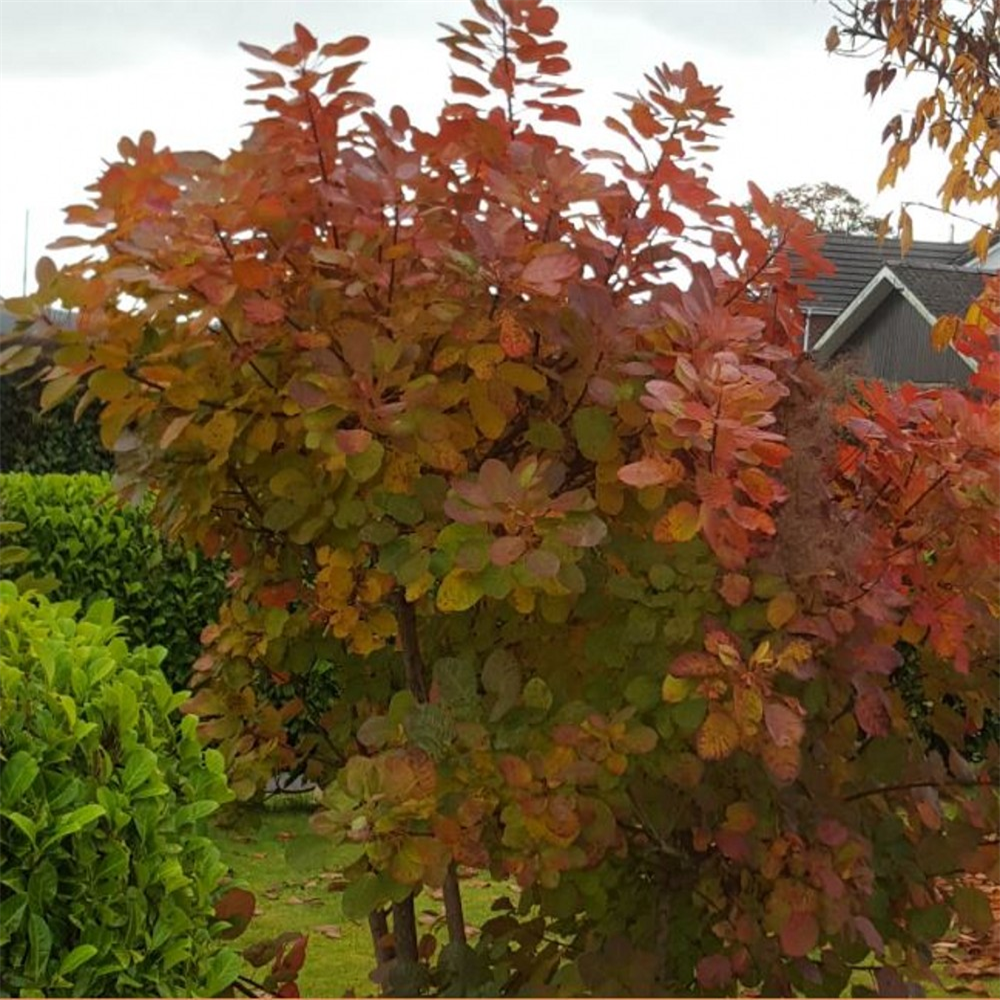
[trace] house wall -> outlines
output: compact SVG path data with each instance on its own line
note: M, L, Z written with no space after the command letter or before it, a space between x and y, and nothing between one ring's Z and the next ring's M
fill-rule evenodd
M849 342L850 353L856 360L860 374L894 383L908 382L965 385L972 371L953 350L935 351L930 340L930 328L925 319L897 292L881 303Z

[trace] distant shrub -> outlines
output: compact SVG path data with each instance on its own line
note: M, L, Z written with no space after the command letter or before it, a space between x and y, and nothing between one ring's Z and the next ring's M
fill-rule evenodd
M113 456L101 445L96 407L84 412L79 422L74 420L75 398L66 401L44 414L39 411L40 382L30 382L30 374L23 371L0 379L0 472L52 473L72 474L81 472L98 473L113 469Z
M58 581L53 598L88 601L109 596L124 619L124 634L130 643L163 646L168 651L164 669L174 687L186 687L191 665L200 653L199 635L204 625L214 620L225 591L224 566L164 541L150 522L145 508L119 507L107 477L95 475L33 475L21 473L0 475L0 506L4 520L25 525L12 540L23 552L19 563L0 566L0 578L15 578L27 573L37 577L54 576Z
M158 666L164 651L128 647L114 622L112 601L95 602L81 621L75 603L51 603L39 594L21 595L12 582L0 581L0 751L3 760L0 781L0 996L214 996L234 982L239 970L239 957L222 945L213 908L226 867L204 829L205 818L230 798L220 754L203 748L196 734L197 719L177 712L187 696L174 693Z

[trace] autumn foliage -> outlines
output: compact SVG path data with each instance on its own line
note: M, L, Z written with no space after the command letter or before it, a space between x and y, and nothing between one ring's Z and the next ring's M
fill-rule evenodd
M610 149L578 153L564 143L579 109L554 8L526 0L477 0L443 41L455 68L452 98L426 131L397 106L384 113L352 82L367 40L353 35L323 46L304 28L276 52L249 45L261 116L242 146L225 157L160 148L151 134L128 141L69 221L91 227L88 260L61 270L42 264L38 295L9 306L28 318L56 299L79 311L74 332L35 325L59 344L44 396L50 406L85 382L127 497L154 489L157 519L170 534L232 559L231 596L194 672L202 734L225 749L236 793L249 799L275 768L301 767L327 787L315 833L350 850L344 912L371 919L382 986L396 993L670 995L737 990L838 995L859 967L872 968L882 991L928 975L930 946L952 923L982 924L985 896L940 878L995 866L997 747L969 760L964 744L996 702L999 412L995 362L998 316L985 310L955 344L981 359L974 393L867 385L836 392L801 354L803 282L827 268L811 224L752 189L754 217L717 199L701 162L729 113L691 65L655 68L608 126ZM260 680L303 677L322 659L334 662L338 698L314 734L292 743L286 728L304 704L267 702ZM519 899L500 899L473 947L464 938L457 864L517 882ZM921 738L894 681L904 645L915 648L934 740ZM445 888L450 942L416 937L410 895L425 886Z

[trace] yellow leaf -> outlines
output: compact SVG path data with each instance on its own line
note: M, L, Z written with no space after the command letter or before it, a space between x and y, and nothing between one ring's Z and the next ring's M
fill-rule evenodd
M277 433L277 427L275 421L269 417L265 417L255 423L249 433L247 440L248 445L260 452L269 452L274 444Z
M545 376L540 372L526 365L512 362L505 362L498 367L498 374L501 380L517 389L531 393L540 393L546 388L547 382Z
M470 380L468 387L468 395L471 413L477 426L485 437L491 440L500 438L507 426L507 418L503 412L489 397L487 383L479 380Z
M982 226L977 232L970 244L970 248L979 261L985 261L989 250L991 232L989 226Z
M700 510L688 501L681 501L670 508L664 516L654 527L653 531L654 539L661 542L681 542L688 541L696 535L700 526Z
M436 578L427 570L415 580L406 586L405 591L406 602L413 603L430 590Z
M733 692L733 709L742 734L746 736L753 736L757 731L764 715L764 704L760 694L755 688L737 686Z
M901 256L905 257L909 251L913 241L913 227L912 220L905 208L900 208L898 222Z
M236 429L236 418L232 413L225 411L217 411L212 417L201 429L201 436L203 444L212 451L218 453L228 452L234 438Z
M478 583L465 571L456 569L448 573L442 580L439 586L436 599L436 608L444 613L464 611L472 607L482 596L483 592Z
M722 760L729 756L739 745L740 733L737 723L728 713L721 711L711 711L700 727L696 736L696 751L702 760Z
M518 585L513 588L510 597L511 602L515 608L519 613L527 615L533 612L536 601L536 593L532 590Z
M661 693L663 701L669 704L679 703L687 699L694 686L692 679L678 677L668 674L663 680Z
M766 613L767 620L773 629L780 629L792 619L797 614L797 601L795 595L786 591L775 596L769 601Z
M941 351L948 347L954 340L960 330L960 321L957 316L947 315L939 318L931 329L931 340L933 348L937 351Z
M478 379L487 380L493 377L497 365L506 359L503 349L497 344L477 344L468 351L468 365L473 371Z
M71 372L57 377L46 383L41 393L40 402L40 408L43 413L56 406L70 394L79 382L79 375Z

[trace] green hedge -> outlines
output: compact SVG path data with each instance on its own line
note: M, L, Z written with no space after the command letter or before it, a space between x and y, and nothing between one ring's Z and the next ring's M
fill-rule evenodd
M93 602L84 620L76 619L76 603L53 604L39 594L20 594L13 582L0 582L0 755L0 950L0 996L213 996L228 988L239 974L239 956L222 945L214 906L226 868L204 828L205 818L230 798L221 754L203 749L196 734L197 719L177 712L187 696L173 692L158 666L163 650L130 649L118 634L112 601Z
M119 507L107 477L95 475L33 475L20 473L0 475L0 509L4 521L21 523L24 528L5 540L26 550L24 560L14 565L0 566L0 577L15 578L27 573L39 578L51 574L59 581L52 597L87 602L109 596L124 619L125 636L132 645L165 646L168 655L163 668L174 687L186 686L192 662L200 655L199 634L205 625L214 620L225 592L225 566L164 542L150 521L146 508Z
M31 372L20 371L0 379L0 472L54 473L105 472L113 469L113 457L101 444L97 417L98 407L92 406L83 414L79 422L73 420L76 398L67 400L48 413L40 413L38 404L41 382L30 382Z

